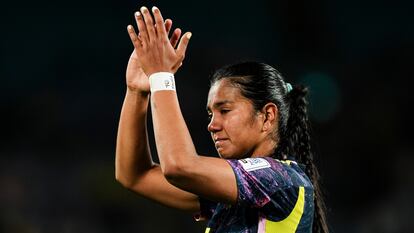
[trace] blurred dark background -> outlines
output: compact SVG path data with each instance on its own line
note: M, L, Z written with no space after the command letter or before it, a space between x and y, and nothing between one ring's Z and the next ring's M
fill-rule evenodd
M1 123L0 146L0 232L10 233L87 232L107 233L130 232L203 232L204 224L193 222L191 213L185 213L155 204L128 191L114 180L115 141L120 110L125 92L125 69L132 48L125 26L134 22L133 12L143 5L160 7L165 18L173 18L174 26L193 33L184 64L176 76L181 107L199 153L217 155L206 130L207 118L205 107L210 75L214 69L226 64L244 60L257 60L271 64L281 71L289 82L306 84L311 88L309 109L313 125L314 148L325 189L326 201L329 208L328 219L332 232L370 232L399 233L414 232L413 212L414 206L413 130L411 110L413 106L412 85L414 62L413 2L340 0L334 1L240 1L130 1L101 0L45 1L18 1L2 3L0 18L0 88Z

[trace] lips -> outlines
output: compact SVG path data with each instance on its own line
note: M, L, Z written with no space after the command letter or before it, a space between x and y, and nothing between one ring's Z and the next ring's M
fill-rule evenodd
M223 143L229 139L226 138L217 138L213 141L215 141L215 145L217 149L219 147L222 146Z

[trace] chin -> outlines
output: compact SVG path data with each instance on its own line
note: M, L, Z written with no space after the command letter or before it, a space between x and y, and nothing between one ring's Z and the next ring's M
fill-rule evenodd
M239 156L236 154L229 151L219 150L217 150L218 154L219 154L220 158L227 159L239 159L243 158L243 156Z
M217 151L219 155L220 158L227 159L231 158L232 157L228 155L228 152L227 154L224 150L220 149L217 149Z

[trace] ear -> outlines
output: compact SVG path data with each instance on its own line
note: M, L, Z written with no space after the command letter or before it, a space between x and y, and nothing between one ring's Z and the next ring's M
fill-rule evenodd
M271 130L275 127L277 127L278 111L278 110L277 106L273 103L268 103L262 108L263 120L263 124L262 129L263 131L267 131Z

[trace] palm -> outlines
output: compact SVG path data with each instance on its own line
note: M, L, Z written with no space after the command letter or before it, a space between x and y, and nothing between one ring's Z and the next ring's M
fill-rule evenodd
M149 81L147 76L143 71L139 62L138 57L135 51L134 49L129 59L127 68L126 73L126 79L127 85L131 90L135 90L140 91L144 93L148 93L150 92L150 88Z

